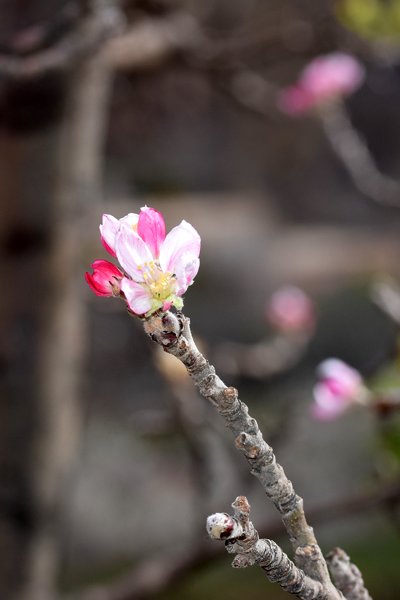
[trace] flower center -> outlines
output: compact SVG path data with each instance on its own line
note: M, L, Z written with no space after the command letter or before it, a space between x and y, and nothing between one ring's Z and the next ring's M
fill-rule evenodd
M145 284L150 290L152 297L158 300L165 300L174 292L175 278L171 273L162 271L158 265L153 261L143 264L143 276Z

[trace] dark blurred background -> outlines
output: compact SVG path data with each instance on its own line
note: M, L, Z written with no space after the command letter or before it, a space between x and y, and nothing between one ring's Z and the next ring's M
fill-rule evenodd
M383 177L400 180L400 2L343 0L123 0L0 0L0 243L2 251L0 309L0 597L9 600L104 600L225 598L284 598L257 568L233 572L223 548L207 539L204 522L210 512L227 511L237 494L248 495L257 529L289 549L276 515L249 473L227 434L175 364L168 362L145 336L139 319L129 318L121 302L92 296L83 277L95 258L106 258L97 229L103 212L121 217L147 204L163 212L169 228L186 218L202 236L201 270L185 297L185 311L207 355L219 366L225 381L238 387L300 495L324 552L343 546L361 570L373 598L397 600L400 594L399 435L395 428L390 457L382 442L382 423L366 409L353 410L333 423L315 423L309 415L316 367L325 357L338 356L369 377L395 363L398 326L371 301L371 282L382 276L400 277L400 193L389 206L362 190L333 148L317 113L294 119L277 111L276 96L281 87L293 83L302 67L315 56L338 50L356 55L366 68L365 84L343 103L351 125L365 143ZM288 367L258 377L228 372L222 356L225 342L253 344L273 334L265 321L266 301L275 289L288 282L302 287L316 303L318 319L315 335Z

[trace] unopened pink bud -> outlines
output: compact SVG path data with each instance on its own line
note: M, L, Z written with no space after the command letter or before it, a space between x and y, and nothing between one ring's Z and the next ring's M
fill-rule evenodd
M121 290L120 283L124 275L117 267L108 261L100 259L93 262L92 266L93 274L86 272L85 274L85 278L90 288L96 295L105 297L118 296Z

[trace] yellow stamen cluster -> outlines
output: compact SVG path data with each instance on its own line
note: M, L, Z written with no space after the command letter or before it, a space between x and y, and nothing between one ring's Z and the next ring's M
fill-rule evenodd
M162 272L158 265L153 261L146 263L141 267L139 269L143 271L143 280L150 290L153 297L159 300L164 300L170 296L173 291L173 286L174 276L168 272Z

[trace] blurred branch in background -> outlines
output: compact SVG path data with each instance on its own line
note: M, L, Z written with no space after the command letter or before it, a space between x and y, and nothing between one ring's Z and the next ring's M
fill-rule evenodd
M392 278L387 277L376 280L372 285L371 290L371 295L372 299L383 312L399 326L400 326L400 285Z
M291 285L280 288L273 293L266 305L266 321L273 330L273 334L258 343L246 344L231 342L224 342L214 350L215 359L217 366L225 374L236 376L242 376L259 379L265 379L289 370L301 360L315 331L316 317L314 304L310 298L298 287Z
M81 392L82 388L82 367L86 346L85 326L86 314L80 271L85 236L89 222L100 209L103 141L106 124L112 74L100 60L94 58L84 61L77 69L69 86L59 143L58 162L56 169L57 180L52 211L54 220L48 264L45 273L46 297L42 307L42 340L39 364L39 410L42 431L35 448L36 489L38 505L45 521L59 508L79 447L83 415ZM29 599L44 600L46 588L58 578L58 552L55 542L53 527L48 525L39 530L32 556ZM55 596L55 589L49 591L49 599Z
M111 78L110 70L99 60L88 57L114 30L115 19L111 27L109 8L105 20L103 6L94 2L88 15L66 13L68 27L73 24L73 32L63 35L63 27L27 30L11 42L11 48L22 53L33 51L33 57L1 56L0 65L3 85L19 85L22 79L40 77L68 66L68 90L61 113L61 125L55 134L51 157L43 152L42 158L57 183L47 210L52 217L55 228L45 233L48 244L48 254L41 258L39 270L34 263L27 269L26 282L33 277L36 300L31 304L30 292L25 290L21 310L31 313L40 336L35 342L33 374L30 380L29 363L22 376L27 385L24 408L14 415L12 406L3 407L11 413L4 420L9 424L8 445L1 454L4 467L19 446L21 455L12 484L14 488L11 500L14 505L25 505L29 520L14 537L19 541L11 546L3 539L1 543L15 569L2 572L0 579L1 595L10 599L27 600L53 600L57 595L58 562L59 554L55 531L58 513L71 467L78 448L82 416L81 397L81 367L85 344L85 313L79 269L87 222L100 198L103 136L106 125ZM21 425L15 429L13 438L10 424L14 419L23 423L27 415L30 420L28 441L20 445ZM15 527L13 513L5 506L2 510L2 532ZM12 210L18 215L26 211L24 195L5 199L16 203ZM11 176L17 181L25 179L25 165L16 163ZM61 33L61 42L42 49L52 37ZM18 482L27 479L27 488L18 489ZM20 146L31 144L29 138L21 137ZM41 227L49 226L48 218L43 218ZM4 134L6 141L13 139L13 133ZM39 197L34 200L41 203L41 190L35 190ZM76 69L72 77L70 71L74 63Z
M285 372L294 367L302 359L311 337L305 333L289 336L277 335L255 344L245 344L237 342L224 342L215 349L215 363L222 373L232 376L242 376L257 379L266 379Z
M348 114L343 104L336 102L321 108L319 115L328 139L334 151L348 172L356 186L363 195L377 203L387 206L400 208L400 183L381 172L378 168L365 141L352 124Z
M91 0L88 11L83 10L85 3L80 5L72 2L66 4L52 22L28 28L11 40L6 52L0 53L0 75L3 79L20 80L26 80L45 76L51 73L69 70L83 59L98 50L111 35L115 34L116 28L120 27L121 21L121 14L109 0Z

